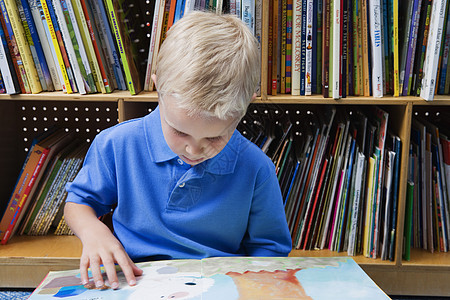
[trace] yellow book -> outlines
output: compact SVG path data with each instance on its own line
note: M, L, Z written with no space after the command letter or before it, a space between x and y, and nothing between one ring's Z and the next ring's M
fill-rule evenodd
M42 91L42 87L40 83L39 76L37 72L28 42L15 1L5 1L6 10L7 10L12 28L16 38L16 42L20 53L30 87L32 93L38 93Z
M366 203L365 220L364 224L363 247L363 255L370 258L370 251L371 235L372 219L373 197L373 193L375 184L374 180L375 176L375 165L376 161L374 157L370 157L369 159L367 175Z
M393 55L393 73L394 87L394 91L393 95L396 97L399 96L399 53L398 49L399 45L399 34L398 29L399 31L398 18L399 18L398 13L398 0L393 0Z
M369 39L367 31L368 30L367 9L367 0L362 0L362 2L360 14L362 22L362 26L361 30L362 32L363 66L363 96L370 96L370 86L369 63Z
M53 25L50 14L48 8L46 0L41 0L41 4L44 15L47 22L52 41L55 50L59 65L60 70L62 74L63 81L65 81L61 84L63 85L63 90L70 94L73 92L71 86L66 69L62 55Z
M103 93L107 93L102 79L101 74L100 68L96 57L94 48L92 42L87 24L81 4L80 0L72 0L71 2L77 21L82 38L86 51L90 66L93 76L97 91L101 91Z

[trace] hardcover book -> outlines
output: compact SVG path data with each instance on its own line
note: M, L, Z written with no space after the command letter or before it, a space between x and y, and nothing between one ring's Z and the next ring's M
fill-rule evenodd
M199 260L177 260L146 262L137 264L145 272L138 279L137 285L131 287L127 285L123 274L119 272L120 289L115 290L111 289L108 280L102 288L96 290L92 281L84 286L80 284L79 270L50 272L29 298L29 300L47 299L59 299L64 296L73 299L195 299L302 299L329 299L330 295L335 299L363 299L372 300L389 298L351 258L345 257L329 257L325 258L303 257L218 257Z

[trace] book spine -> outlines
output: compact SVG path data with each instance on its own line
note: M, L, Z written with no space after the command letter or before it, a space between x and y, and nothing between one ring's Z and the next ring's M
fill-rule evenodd
M59 68L61 72L63 81L61 82L62 84L63 90L70 94L72 93L72 88L71 83L69 79L68 73L66 69L66 65L63 58L57 36L55 32L55 29L46 0L41 0L42 9L44 13L45 18L48 28L52 42L58 62Z
M409 92L411 88L412 72L414 64L415 53L417 41L417 37L419 21L421 5L421 0L419 0L414 3L412 19L411 18L410 40L408 48L407 63L405 67L405 71L404 78L402 95L405 96L409 95Z
M450 27L448 26L450 14L449 15L447 11L447 15L446 26L443 27L447 29L446 30L445 38L443 38L444 44L443 52L442 57L442 64L441 71L438 84L438 94L444 94L445 92L445 88L447 73L448 59L449 55L450 41Z
M32 93L38 93L42 91L42 87L40 83L38 74L32 56L31 52L25 33L19 14L16 3L15 1L4 1L10 20L11 24L16 40L19 51L21 54L22 60L27 76L30 87Z
M291 80L292 72L292 27L293 21L292 23L293 13L293 0L287 0L287 6L286 37L286 82L285 93L290 95L291 91L291 86L292 78Z
M393 0L392 15L393 13L393 42L392 46L393 60L393 93L394 97L398 97L400 92L399 81L399 27L398 0Z
M50 72L44 53L43 47L42 47L36 24L34 19L29 5L27 0L21 0L21 2L30 33L38 59L38 60L44 81L41 86L46 86L45 90L53 92L54 88Z
M81 55L81 65L79 62L79 68L85 69L87 86L85 88L86 92L93 93L97 92L97 86L96 79L94 79L94 74L93 67L87 48L87 44L85 28L81 22L76 7L71 0L61 0L61 3L65 12L66 16L68 16L72 25L71 27L73 31L71 36L72 38L74 33L76 38L73 42L74 45L77 45L78 49L78 54Z
M0 24L0 71L5 85L6 93L11 94L19 93L19 89L17 89L15 84L13 75L15 70L11 68L12 64L10 64L10 57L8 60L9 49L8 51L7 44L3 30Z
M329 63L330 29L330 5L329 0L323 0L323 27L322 44L323 48L322 53L322 94L324 98L329 97Z
M291 94L295 96L300 94L300 76L301 54L301 25L302 21L301 17L302 13L302 0L294 0L293 7L293 13L292 36L292 67L291 78L292 76L291 83Z
M152 25L152 29L150 39L149 49L144 84L144 91L149 91L153 90L152 85L152 78L151 80L152 72L152 64L153 56L157 54L154 52L157 39L158 31L160 32L162 28L158 28L159 18L162 18L163 16L160 11L164 12L159 8L164 7L164 1L156 0L155 3L153 18Z
M4 0L0 0L0 6L2 15L1 22L4 29L5 38L6 38L11 56L13 60L15 70L18 77L20 88L22 93L31 93L31 92L24 66L22 60L16 41L7 10L5 5Z
M321 0L317 2L313 2L316 8L315 19L314 25L315 23L316 35L315 44L316 50L314 53L315 60L314 58L313 61L316 64L312 67L315 73L315 79L313 89L313 93L318 94L322 94L322 68L323 64L322 59L322 54L323 44L322 46L323 38L323 5Z
M102 0L88 0L90 2L94 18L101 41L103 51L108 62L107 64L109 69L112 70L112 74L115 78L118 89L125 90L126 86L123 73L123 69L121 65L120 58L109 26L108 19L104 5Z
M273 0L272 15L272 61L271 84L271 95L277 95L278 87L278 44L279 28L278 24L279 16L279 0ZM240 12L243 14L243 11ZM243 5L243 0L242 3Z
M50 149L43 149L36 166L35 167L30 179L17 205L13 216L0 242L0 244L5 245L8 241L19 217L25 204L32 189L34 184L37 184L36 179L41 171L43 165L46 159Z
M73 72L77 86L78 92L81 94L86 94L86 88L85 79L83 79L87 77L83 64L78 61L79 51L78 52L79 46L76 41L74 36L69 33L74 31L72 25L67 15L67 8L65 5L65 1L53 0L53 5L58 21L59 27L61 31L66 50Z
M0 241L3 240L9 225L13 219L16 212L17 208L32 177L32 175L45 149L37 144L35 144L30 151L31 152L24 165L23 170L21 173L14 189L14 191L10 198L6 209L0 221Z
M307 14L308 0L303 0L302 3L302 15L301 20L302 18L301 29L301 53L300 74L300 95L305 95L306 79L306 34Z
M101 80L104 84L99 84L103 93L102 87L104 87L104 92L109 94L112 90L109 81L110 81L107 74L107 71L104 65L105 64L105 60L100 50L99 43L96 37L96 30L95 30L92 18L92 13L88 5L87 0L79 0L82 7L82 11L86 20L86 24L89 32L89 36L92 44L99 70L98 71L98 75L101 76Z
M333 20L334 24L333 25L333 45L332 50L333 62L332 73L333 71L332 80L332 96L335 100L340 98L340 84L339 80L340 76L340 59L341 55L340 50L341 38L340 40L341 34L341 24L340 20L341 10L341 5L340 0L333 0Z
M60 72L57 68L57 64L55 64L55 59L56 55L53 55L52 52L43 23L45 19L45 17L41 15L42 8L39 0L28 0L30 11L34 21L40 44L42 48L43 52L48 68L50 76L50 80L52 85L48 82L46 87L51 88L53 85L53 90L63 90L60 82Z
M314 51L312 46L313 44L313 15L313 0L308 0L306 10L306 26L305 31L306 29L305 62L305 95L311 95L312 93L312 56Z
M255 3L255 36L258 42L258 47L259 53L261 53L262 47L262 37L263 31L262 24L263 4L263 0L256 0ZM261 95L261 72L259 75L259 81L255 92L259 98ZM288 0L288 2L291 1L292 3L292 0ZM292 10L291 8L291 12L292 14Z
M427 48L424 64L424 75L422 81L422 86L420 94L420 97L428 101L432 101L434 97L436 82L437 69L443 31L444 18L446 7L446 0L438 0L432 2L432 9L430 23L430 29L428 37Z
M255 32L255 5L254 0L242 0L242 19L244 22L253 33Z
M280 24L281 26L280 30L281 34L280 47L280 93L285 95L286 91L286 50L287 46L286 44L287 36L286 38L287 32L287 0L281 0L281 7L280 5L281 11L281 20Z
M368 31L367 8L367 0L362 0L361 3L360 17L361 19L361 35L362 41L361 39L362 49L362 57L363 79L363 96L370 96L370 92L369 61L369 52L368 45L369 47Z
M86 17L83 10L80 0L66 1L71 2L80 31L87 56L92 73L96 91L100 91L103 93L107 93L103 82L101 73L100 69L95 52L90 33L89 28L86 21Z
M107 10L112 26L119 53L122 63L124 72L125 72L126 83L131 95L135 95L136 93L135 84L131 76L130 69L126 55L123 43L122 35L120 31L117 16L113 4L113 0L106 0L107 6Z
M371 45L372 61L372 91L374 97L383 97L383 82L382 65L383 61L381 37L382 32L381 29L381 8L379 0L369 2L370 28Z

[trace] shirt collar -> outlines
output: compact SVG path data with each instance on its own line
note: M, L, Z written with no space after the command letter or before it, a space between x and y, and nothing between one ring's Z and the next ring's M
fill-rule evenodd
M165 141L161 126L159 107L157 107L154 111L144 117L144 128L147 142L147 146L149 151L151 160L156 163L163 162L179 158L169 147ZM239 137L240 135L236 129L235 131L227 144L221 152L214 157L196 166L203 169L207 172L220 175L232 173L235 167L242 141Z

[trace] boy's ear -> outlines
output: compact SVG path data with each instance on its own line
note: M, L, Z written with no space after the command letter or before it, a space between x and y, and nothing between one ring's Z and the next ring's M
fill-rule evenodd
M256 99L257 95L255 92L252 97L252 101L254 101ZM153 77L152 76L152 78L153 78ZM156 83L155 84L156 86Z
M157 78L156 74L152 74L151 77L152 80L155 86L157 85Z

